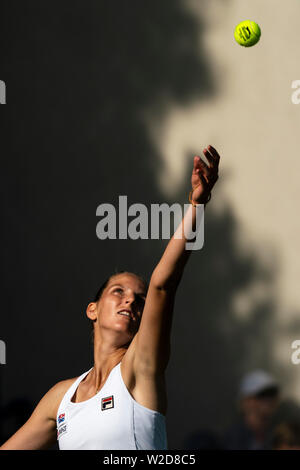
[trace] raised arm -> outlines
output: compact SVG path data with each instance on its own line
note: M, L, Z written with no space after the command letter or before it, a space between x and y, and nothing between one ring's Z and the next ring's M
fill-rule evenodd
M209 200L211 191L218 178L218 169L220 157L218 153L211 145L202 152L209 162L209 166L198 156L194 157L194 165L191 178L192 190L192 201L182 221L167 246L160 261L155 268L152 274L142 317L139 329L135 339L135 354L134 365L135 371L150 374L159 374L164 372L168 364L170 353L170 339L173 309L176 292L182 276L184 269L192 250L186 250L186 244L189 238L188 234L195 231L197 211L203 210L203 205Z

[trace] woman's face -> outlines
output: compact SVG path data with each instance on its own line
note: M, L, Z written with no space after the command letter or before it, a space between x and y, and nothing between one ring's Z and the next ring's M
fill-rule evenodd
M136 333L139 327L140 321L144 306L146 295L146 289L144 283L135 275L127 273L123 273L112 277L109 281L108 284L104 290L100 299L97 303L97 322L99 327L104 328L111 329L126 333L126 341L130 340Z

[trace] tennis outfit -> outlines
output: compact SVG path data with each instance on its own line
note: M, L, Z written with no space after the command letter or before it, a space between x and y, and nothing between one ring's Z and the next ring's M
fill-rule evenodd
M80 382L85 378L92 368L78 377L65 394L59 406L57 414L57 437L60 450L167 450L166 423L165 416L159 412L147 408L136 402L129 392L123 380L119 362L111 371L104 385L96 395L85 401L74 404L71 400Z

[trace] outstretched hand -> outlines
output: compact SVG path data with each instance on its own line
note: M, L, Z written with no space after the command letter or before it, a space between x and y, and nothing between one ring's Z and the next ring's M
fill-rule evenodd
M215 184L218 179L218 169L220 157L217 151L210 145L202 151L209 163L208 165L198 156L194 156L194 165L191 180L192 189L193 189L191 197L193 202L199 204L204 204L209 201L211 192Z

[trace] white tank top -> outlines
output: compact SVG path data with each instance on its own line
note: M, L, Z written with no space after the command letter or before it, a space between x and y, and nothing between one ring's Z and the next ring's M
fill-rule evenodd
M83 402L75 403L71 400L79 384L90 371L91 369L81 375L66 392L59 406L57 414L57 437L60 450L167 450L167 441L165 416L159 412L147 408L136 402L129 392L123 380L119 363L113 368L101 390L93 397Z

